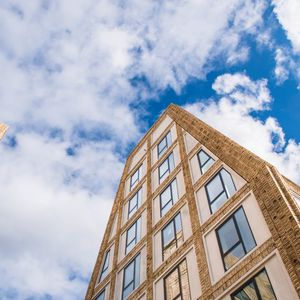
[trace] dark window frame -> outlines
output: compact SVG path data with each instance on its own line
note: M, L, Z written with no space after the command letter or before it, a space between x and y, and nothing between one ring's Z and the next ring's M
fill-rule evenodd
M177 194L179 197L178 192L178 190L176 176L167 186L160 194L159 196L160 204L160 215L161 219L163 216L162 212L163 208L165 208L171 201L172 203L172 207L174 204L174 197L173 193L172 184L175 180L176 184ZM162 208L162 203L161 196L169 187L170 189L171 198Z
M122 292L122 300L124 300L124 290L126 290L133 282L133 289L131 293L138 287L135 286L136 276L136 261L137 257L141 255L140 251L124 268L123 271L123 275ZM125 273L126 269L133 263L134 264L133 269L133 277L132 281L130 281L125 287ZM139 268L139 273L140 271L140 266Z
M141 164L130 177L130 192L136 184L140 181L141 173L140 175L141 171L141 168L143 164ZM133 183L132 181L132 177L138 172L137 181L136 179Z
M235 295L236 295L241 292L244 288L252 283L253 283L254 287L255 290L259 300L263 300L262 296L261 295L257 284L255 278L259 276L261 273L265 272L266 275L270 284L270 286L275 297L275 299L277 299L276 295L269 277L267 270L264 268L257 273L243 284L236 290L230 295L231 299L232 300L234 300Z
M205 190L209 206L210 212L212 214L216 213L212 211L211 205L225 192L227 200L232 197L232 196L228 194L225 186L224 181L221 175L221 171L223 170L227 172L229 174L236 192L237 190L237 189L233 179L231 173L224 168L222 166L222 168L218 170L214 176L206 183L205 184ZM207 188L207 185L213 181L218 175L220 178L223 190L224 191L220 192L211 202Z
M198 161L200 169L201 174L203 175L204 173L202 169L210 160L214 160L212 161L215 162L215 159L208 154L204 149L200 149L200 150L197 154ZM201 151L205 153L209 158L208 158L202 166L200 158L200 153Z
M225 272L232 268L233 266L239 262L239 260L227 269L225 263L225 258L227 254L228 254L241 244L245 253L245 255L244 256L239 259L241 259L245 256L254 249L257 245L256 241L251 228L246 214L243 207L242 206L237 209L226 219L222 222L222 224L217 227L215 231L216 232L217 240L224 268ZM220 237L218 231L231 219L233 219L233 221L239 240L224 253L223 252ZM240 210L242 210L244 214L245 218L251 234L255 245L252 249L247 252L238 224L235 218L235 214Z
M180 296L182 300L182 283L180 271L179 267L185 260L188 267L187 262L185 257L184 259L183 259L177 263L177 265L170 270L163 278L164 284L164 298L165 300L167 299L166 286L166 280L177 268L178 275L178 279L180 294L178 295L174 298L171 300L175 300L179 298ZM188 274L188 270L187 268L187 272Z
M104 295L104 299L105 299L105 295L106 289L105 287L102 291L101 289L101 292L96 296L95 300L97 300L103 295Z
M160 185L162 181L161 180L164 175L168 172L168 174L170 174L172 170L171 171L170 164L170 157L172 154L174 163L175 166L174 155L172 151L163 162L159 165L158 170L159 179L159 183ZM161 175L160 168L165 162L166 161L167 161L167 165L168 167L166 171L162 174Z
M138 198L142 196L142 188L140 188L130 199L128 202L128 208L127 219L129 220L133 215L134 214L133 210L136 208L136 212L138 210L139 206L139 202L141 202L141 199ZM131 209L130 208L130 203L133 199L136 195L137 197L136 205ZM132 213L133 211L133 214Z
M141 220L141 216L140 217L136 219L134 223L126 230L126 236L125 253L126 255L131 251L138 242L137 238L137 234L138 230L137 229L138 225L138 221ZM130 242L128 245L128 231L134 226L135 228L134 237ZM134 245L132 249L128 250L128 248L134 241ZM141 227L141 221L139 223ZM140 229L141 231L141 228Z
M161 230L161 234L162 252L162 259L164 262L164 252L165 248L164 243L164 238L163 231L172 223L173 223L174 237L168 244L168 245L174 241L175 239L176 245L176 249L178 249L178 241L176 233L176 226L175 219L178 215L180 219L181 229L183 232L182 220L181 216L181 212L179 211Z
M165 151L169 148L172 143L171 131L169 130L165 135L160 141L157 145L157 155L158 159L160 159L162 154L166 152ZM159 150L159 146L165 139L166 146L160 151ZM171 142L169 146L167 137L169 133L170 135L170 140Z
M106 276L107 274L104 273L108 270L109 266L110 254L111 249L110 249L106 252L104 261L102 267L100 275L99 280L98 282L102 281ZM106 261L107 259L107 265L105 268Z

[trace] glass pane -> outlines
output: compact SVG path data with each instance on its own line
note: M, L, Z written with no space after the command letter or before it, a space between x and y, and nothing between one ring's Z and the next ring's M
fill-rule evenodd
M136 243L140 240L141 236L141 218L139 218L136 223L137 223L136 230L136 240L135 244Z
M236 191L231 175L225 170L223 168L221 171L222 177L225 187L226 190L229 197L231 197Z
M123 296L122 298L123 300L127 298L132 291L133 291L134 287L133 288L134 284L132 282L128 287L123 290Z
M139 190L137 194L137 207L138 209L141 205L142 199L142 188L140 189Z
M159 177L161 181L168 175L169 168L168 163L168 159L167 159L160 165L159 170Z
M167 144L167 139L165 136L160 143L158 145L158 152L160 157L163 153L165 149L166 150L168 145Z
M210 157L209 162L208 160L204 166L202 166L202 173L205 173L210 167L214 162L215 161L211 158Z
M129 215L128 215L129 217L134 214L134 213L137 209L138 201L138 194L137 192L129 202Z
M139 254L135 259L135 284L134 289L135 289L139 286L140 282L140 263L141 257Z
M97 300L104 300L105 298L105 291L106 290L102 291L100 295L95 299Z
M171 196L172 198L171 191L171 185L170 185L161 193L160 197L161 203L161 207L163 207L172 199Z
M228 269L232 266L238 261L245 255L245 253L243 249L242 244L239 244L238 246L234 248L231 252L227 254L224 258L225 265L226 269Z
M170 172L174 169L175 165L173 151L169 156L168 158L169 162L170 169L169 172Z
M167 143L168 148L171 144L172 142L171 136L171 132L168 132L167 137L166 135Z
M212 202L223 190L223 188L219 174L217 176L206 185L207 192L209 197L209 201Z
M162 208L161 213L162 216L166 214L170 209L173 205L172 202L173 201L170 201L166 204L168 205L166 205Z
M135 240L136 232L136 225L135 223L128 229L127 234L127 244L129 244L134 238Z
M171 241L175 239L175 237L173 221L170 223L164 228L162 234L163 232L163 247L164 247L170 243Z
M199 152L199 157L201 168L210 158L211 157L207 155L207 153L202 150Z
M189 284L188 275L187 264L185 260L179 265L180 276L181 278L182 299L185 300L190 300L190 293Z
M232 247L238 242L239 242L239 237L237 232L232 218L231 217L218 231L219 239L220 241L223 253L224 253L230 249Z
M179 198L178 196L177 183L175 178L171 184L172 192L173 200L174 204L178 199Z
M226 193L224 192L211 204L211 208L212 212L213 213L226 202L227 198Z
M178 272L178 268L176 268L165 280L166 298L166 300L172 300L178 296L180 295L179 276Z
M131 177L131 186L133 186L137 181L139 177L139 168Z
M124 287L125 287L129 284L134 280L134 261L133 261L125 268L124 273Z
M248 252L256 246L256 244L252 234L248 223L245 215L243 209L239 209L235 214L235 216L238 226L240 232L242 237L243 242L245 246L247 252Z
M176 233L179 232L182 228L181 221L181 217L180 212L175 218L175 223Z
M242 300L259 300L258 296L255 289L253 282L251 282L240 291L233 296L233 299Z
M273 289L267 275L266 271L264 271L255 277L255 279L262 299L267 300L276 300L276 298L274 294Z

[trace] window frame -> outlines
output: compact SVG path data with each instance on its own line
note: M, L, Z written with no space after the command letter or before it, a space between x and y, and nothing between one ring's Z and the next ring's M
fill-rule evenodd
M254 288L256 292L256 296L258 296L258 300L263 300L257 284L255 278L259 276L261 273L265 272L266 275L270 284L270 286L275 297L275 300L277 300L277 298L272 284L269 277L267 270L264 268L257 273L240 286L239 288L232 293L230 295L230 299L233 300L234 300L235 295L236 295L240 292L247 286L253 282Z
M106 296L105 293L106 295L106 286L105 288L101 290L99 294L96 296L94 300L98 300L100 297L100 296L104 295L104 300L105 300Z
M173 224L174 237L168 244L168 245L174 241L175 239L176 245L176 249L178 249L178 242L176 228L176 224L175 220L178 215L179 217L181 226L182 236L183 242L184 240L183 234L183 230L182 221L181 213L179 210L179 212L175 214L172 218L161 230L161 235L162 253L162 261L164 261L164 252L165 248L164 243L164 237L163 232L172 222Z
M170 129L160 141L159 143L158 141L157 148L157 156L159 160L161 157L166 151L170 146L172 143L172 139L171 132ZM159 145L165 140L166 141L166 145L160 152L159 149ZM170 145L168 143L168 134L170 137Z
M158 167L158 173L159 183L160 185L163 181L162 179L164 175L168 172L168 173L167 177L172 171L173 169L174 171L175 166L175 162L173 150L166 158ZM165 172L161 175L160 168L167 160L167 171ZM174 167L171 171L170 164L170 157L173 156L173 159Z
M214 212L213 212L211 207L214 202L225 192L227 200L231 198L234 195L229 195L227 192L224 182L224 181L221 175L221 171L223 170L227 172L229 174L236 192L237 190L235 183L232 176L230 172L228 171L223 167L222 166L214 175L214 176L207 181L204 186L208 202L211 215L215 213L222 205ZM207 187L216 177L218 177L219 175L220 179L222 185L223 191L216 196L213 201L211 201L209 195Z
M167 186L159 195L160 209L160 218L162 218L165 214L163 216L162 212L163 208L167 206L168 204L168 203L172 202L172 206L174 206L174 198L172 186L173 182L175 181L177 192L177 194L178 198L176 202L179 200L179 196L177 182L176 176ZM162 207L161 195L165 192L169 187L170 189L171 199Z
M243 206L242 206L237 209L216 228L215 231L217 239L218 245L222 260L225 272L231 269L235 265L250 252L255 248L257 247L257 243L245 212ZM223 252L220 236L218 231L227 223L231 219L232 219L234 224L235 229L238 236L239 240L224 253ZM236 220L235 215L239 210L242 210L246 220L249 229L253 239L254 243L254 247L250 250L247 252L242 236L240 229ZM245 253L245 255L241 257L238 261L228 268L226 268L225 259L226 256L236 248L240 245L241 244Z
M178 275L178 279L180 294L176 296L177 297L171 300L175 300L180 297L181 297L182 300L182 282L180 270L179 266L185 261L187 269L187 272L188 280L190 279L189 276L188 265L186 257L184 258L178 262L177 262L176 266L174 266L171 270L167 272L165 276L163 276L164 297L164 300L168 299L167 298L166 285L166 280L173 272L173 271L177 269ZM189 294L190 292L190 281L189 283Z
M126 230L126 234L125 251L125 255L127 255L134 247L138 243L141 238L141 236L139 237L139 241L137 236L138 230L138 221L139 223L140 228L142 224L141 219L141 215L140 217L136 219L134 223ZM129 230L134 226L135 228L134 237L130 242L128 245L128 234ZM128 248L132 243L134 240L135 242L133 246L129 251ZM140 236L141 234L141 227L140 229Z
M203 172L202 168L211 160L213 160L213 164L215 161L215 159L210 155L202 148L198 151L197 156L198 161L201 174L202 175L206 172ZM206 160L204 164L203 165L201 164L200 153L201 151L205 153L209 158L210 159Z
M123 276L122 291L122 295L121 300L125 300L127 298L124 298L124 290L130 286L133 282L133 289L127 297L132 294L137 287L136 285L135 287L136 275L136 261L139 256L140 256L140 260L139 273L141 271L140 266L141 268L141 252L139 252L123 269ZM133 280L128 283L125 288L125 273L126 269L133 263L134 264L133 269ZM139 283L138 287L140 284L140 277L139 279Z
M136 170L130 177L130 191L132 191L135 186L140 182L141 178L141 171L143 164L144 163L140 164L138 168ZM136 179L133 183L132 181L132 177L137 173L138 173L137 180Z
M101 270L101 271L98 282L101 282L108 274L109 273L105 274L105 272L109 269L110 263L110 254L111 250L110 248L107 252L106 250L105 256ZM104 269L106 263L106 259L108 263L107 262L107 267Z
M127 220L129 220L139 208L141 206L142 198L141 200L142 196L142 187L129 199L128 203ZM133 199L136 195L137 197L136 205L130 210L130 203ZM136 208L136 209L134 212L133 210Z

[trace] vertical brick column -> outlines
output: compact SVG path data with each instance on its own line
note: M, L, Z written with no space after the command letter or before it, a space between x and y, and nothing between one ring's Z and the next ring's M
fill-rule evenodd
M189 211L192 229L194 245L195 249L198 268L201 285L202 293L206 293L207 291L211 289L211 285L206 257L204 246L202 238L200 221L192 182L188 158L185 147L182 129L176 124L178 140L182 165L184 180L186 189L186 193Z
M147 200L146 198L147 204L147 261L146 265L147 271L147 298L148 300L152 300L153 298L153 249L152 228L153 224L152 223L152 211L153 207L152 198L152 193L151 162L152 164L151 157L151 136L150 134L147 140Z

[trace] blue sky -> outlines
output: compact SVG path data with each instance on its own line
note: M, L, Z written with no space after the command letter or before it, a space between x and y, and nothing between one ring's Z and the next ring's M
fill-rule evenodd
M229 0L216 2L203 0L148 1L132 0L125 1L96 0L61 1L51 0L9 1L3 0L0 4L0 121L9 125L9 131L0 144L1 169L0 174L0 299L83 299L113 201L126 156L147 130L171 102L182 106L236 141L275 165L285 175L300 184L300 115L300 2L296 0Z

